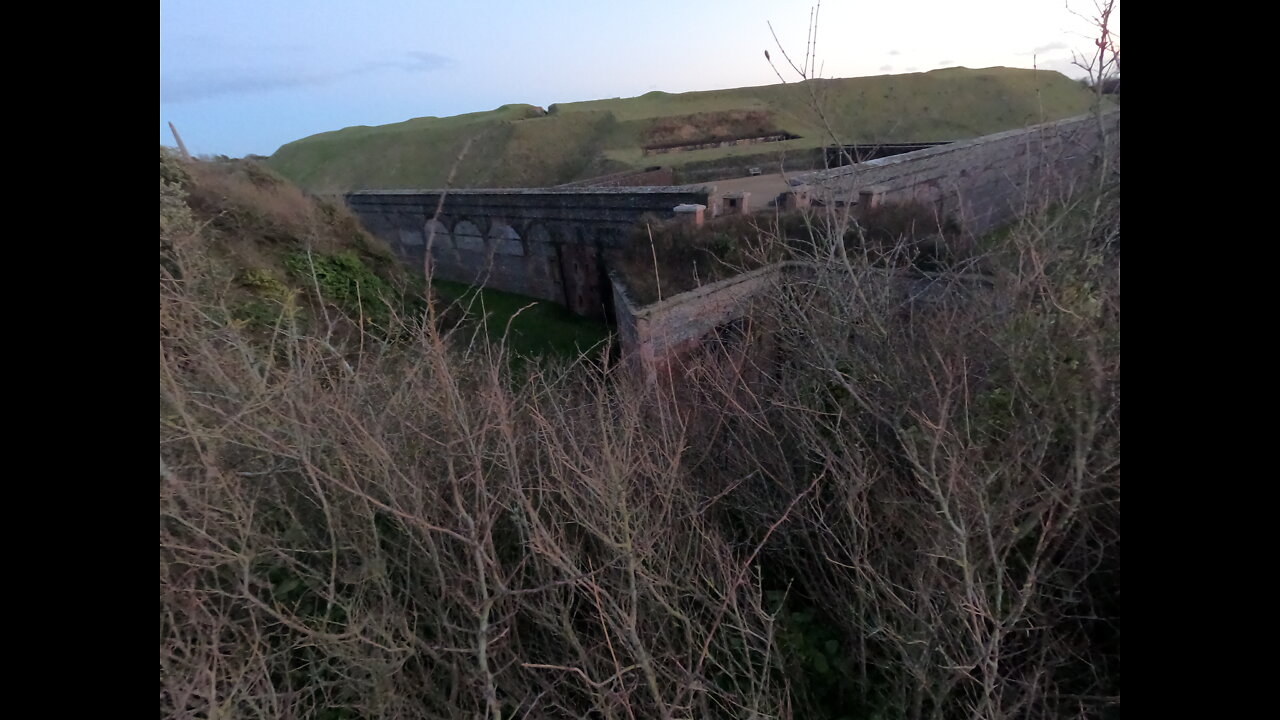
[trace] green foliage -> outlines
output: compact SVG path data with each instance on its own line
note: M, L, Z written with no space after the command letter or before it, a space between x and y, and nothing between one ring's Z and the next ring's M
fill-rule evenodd
M479 325L492 341L505 341L513 352L520 356L548 355L573 359L582 353L600 349L608 336L608 329L600 322L574 315L560 305L491 289L481 289L442 280L432 282L437 299L466 314L459 321Z
M248 327L257 330L265 330L274 326L281 316L282 305L258 299L251 299L235 303L231 310L231 319L244 324Z
M296 280L318 287L322 301L334 304L353 318L363 318L366 323L379 328L388 328L392 308L389 301L394 295L391 286L384 279L373 272L354 251L347 250L334 254L310 253L301 250L286 256L285 265Z
M162 146L160 150L160 183L159 194L160 216L160 234L163 239L172 234L190 232L195 228L195 220L187 201L188 197L187 186L191 180L190 175L180 161Z
M183 186L191 182L190 174L177 157L165 147L160 146L160 178L162 183Z
M799 694L808 698L811 708L820 711L820 717L836 720L852 720L856 717L887 717L879 713L869 714L861 697L865 694L858 686L859 671L858 660L841 631L842 625L825 616L827 611L797 595L780 590L772 590L765 593L767 606L776 608L776 640L788 679Z
M771 591L766 598L772 603L778 604L778 643L795 662L807 678L819 680L820 685L830 684L839 678L852 676L855 666L847 653L841 651L837 626L823 621L812 606L795 611L782 605L783 595L782 591Z
M298 291L288 286L270 271L262 268L250 268L241 273L238 279L241 286L252 293L253 297L235 303L232 309L232 318L258 330L265 330L275 326L284 317L296 317L298 309L295 300Z
M162 177L160 181L159 193L160 199L160 233L162 237L178 233L190 232L196 226L191 210L186 201L187 195L181 184L167 181Z
M287 286L272 273L268 270L259 268L251 268L244 271L240 277L240 281L243 286L252 290L260 296L283 303L293 295L293 290Z

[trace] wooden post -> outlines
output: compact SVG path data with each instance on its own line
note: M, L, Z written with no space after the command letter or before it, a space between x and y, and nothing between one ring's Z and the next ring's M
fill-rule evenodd
M190 156L177 130L173 123L169 120L168 124L175 139L182 157L186 160L191 160Z

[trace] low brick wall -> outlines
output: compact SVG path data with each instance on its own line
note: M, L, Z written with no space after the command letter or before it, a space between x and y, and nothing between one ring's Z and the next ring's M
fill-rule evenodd
M729 336L751 344L737 349L739 357L750 357L753 365L768 366L777 359L778 306L769 306L787 295L784 290L788 284L817 283L831 287L841 283L878 283L880 291L894 293L894 304L908 309L916 303L930 303L948 297L951 293L989 286L990 280L982 276L885 270L853 279L840 264L825 266L810 262L782 262L684 292L646 306L637 306L618 274L610 272L620 349L632 371L652 382L667 375L667 370L717 336L723 341L727 327L738 326Z
M628 294L625 284L616 273L610 273L619 341L623 355L635 368L651 379L664 364L696 348L714 331L749 315L757 301L773 297L778 284L788 277L807 268L808 264L787 262L772 265L700 287L639 308Z

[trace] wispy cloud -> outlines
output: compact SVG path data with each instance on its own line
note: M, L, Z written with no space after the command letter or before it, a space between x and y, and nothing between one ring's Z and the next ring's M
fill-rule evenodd
M1037 47L1030 51L1022 53L1020 53L1025 56L1038 55L1061 54L1056 51L1068 50L1069 46L1065 43L1060 41L1055 41Z
M895 49L889 51L889 55L894 56L900 55L900 51Z
M454 60L431 52L407 52L401 58L366 62L352 67L319 71L293 68L260 68L226 67L192 71L178 75L160 75L160 96L163 101L173 103L193 101L219 96L269 92L286 89L324 85L345 79L390 71L414 73L434 71L452 67Z
M943 67L950 66L954 64L954 60L948 59L944 59L937 62L938 67Z
M883 65L878 69L883 72L892 72L894 65Z
M400 70L408 72L424 72L444 69L453 66L454 62L451 58L427 52L406 52L407 59L379 61L365 63L340 75L345 76L363 75L384 70Z

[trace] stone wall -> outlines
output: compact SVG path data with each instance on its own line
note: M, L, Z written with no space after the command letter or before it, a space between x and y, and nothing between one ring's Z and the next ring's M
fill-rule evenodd
M813 198L824 197L828 203L886 202L919 201L932 204L941 217L951 216L973 233L982 233L1026 210L1030 202L1066 192L1079 183L1096 179L1091 173L1099 145L1098 121L1095 115L1086 115L1005 132L801 176L813 188ZM1117 108L1104 115L1113 169L1119 170L1120 114Z
M667 363L696 348L714 331L748 316L757 300L763 302L775 296L778 283L794 273L803 271L807 266L802 263L782 263L762 268L697 288L639 308L628 293L624 281L615 273L610 273L619 341L623 356L638 371L651 378Z
M1028 202L1046 192L1063 192L1080 182L1095 182L1099 142L1097 117L1086 116L895 156L806 176L811 190L827 202L866 202L866 191L882 203L911 199L934 203L943 212L952 212L973 232L983 232L1014 216ZM621 350L630 363L652 380L673 361L702 344L714 332L752 314L753 308L778 296L779 285L816 270L810 263L786 262L729 278L641 307L631 299L620 276L610 275ZM907 298L925 298L938 291L933 281L886 275ZM1119 110L1107 114L1109 167L1119 171ZM980 285L982 278L960 278L966 283Z
M363 191L346 195L347 203L370 232L386 241L409 266L428 268L439 278L499 289L560 303L581 316L609 317L618 294L611 286L604 251L624 245L642 215L671 218L676 205L716 205L708 187L665 186L527 189ZM1099 141L1097 117L1088 115L804 175L808 197L830 205L916 200L932 204L940 216L952 216L971 232L982 233L1022 211L1029 202L1091 177ZM656 356L701 336L706 327L733 320L736 302L757 292L763 281L750 273L696 290L694 295L635 310L635 347ZM1119 166L1119 109L1104 115L1116 172ZM786 156L789 167L822 164L824 148ZM758 163L768 155L721 159L720 163ZM664 317L662 334L652 329L653 318Z
M560 303L579 315L604 318L610 315L612 299L604 261L604 251L624 244L639 219L647 213L670 219L677 204L709 202L706 188L676 187L628 187L620 188L553 189L364 191L347 194L346 202L369 232L387 242L405 263L420 270L429 266L434 277L507 291Z

